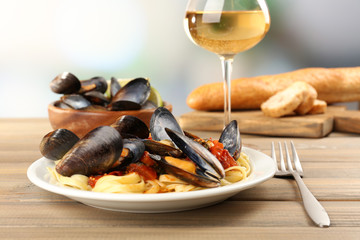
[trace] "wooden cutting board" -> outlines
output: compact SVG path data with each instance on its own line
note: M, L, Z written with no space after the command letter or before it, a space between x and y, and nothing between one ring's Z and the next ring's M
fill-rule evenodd
M264 116L260 110L248 111L232 111L232 119L237 119L241 133L275 136L298 137L320 138L325 136L334 130L339 131L360 133L360 111L348 111L344 106L329 106L326 114L298 116L291 116L279 118L273 118ZM197 130L220 131L223 127L223 112L194 111L181 115L179 120L181 127L185 130Z

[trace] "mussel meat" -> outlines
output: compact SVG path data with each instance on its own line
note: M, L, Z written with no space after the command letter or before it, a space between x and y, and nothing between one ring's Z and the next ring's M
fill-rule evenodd
M218 179L224 178L225 174L224 169L218 159L204 147L200 144L196 142L182 134L167 128L165 130L171 139L179 149L197 165L203 171L205 175Z
M158 155L150 154L149 155L150 157L157 162L158 165L168 173L173 175L178 178L186 182L195 186L203 187L207 188L211 188L220 186L220 182L219 179L213 178L202 174L198 169L194 172L190 172L183 169L175 166L171 164L164 158Z
M90 91L98 91L102 93L105 93L107 89L107 82L105 78L97 76L87 80L82 80L81 83L81 93L87 92Z

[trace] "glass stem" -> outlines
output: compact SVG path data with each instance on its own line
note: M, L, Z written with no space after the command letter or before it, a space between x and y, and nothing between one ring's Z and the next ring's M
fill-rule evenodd
M224 126L226 126L231 120L231 81L232 67L234 56L230 55L232 56L220 56L222 66L222 70L224 82Z

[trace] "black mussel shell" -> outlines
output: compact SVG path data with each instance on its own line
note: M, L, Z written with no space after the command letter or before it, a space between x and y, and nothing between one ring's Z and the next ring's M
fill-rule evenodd
M56 101L54 104L54 106L62 109L73 109L71 107L61 101Z
M121 135L123 138L136 137L143 139L148 138L149 136L149 130L147 126L143 121L136 117L131 115L124 115L116 120L111 126L112 127L116 129Z
M99 77L94 77L90 79L81 81L81 91L83 92L94 91L98 91L102 93L105 93L107 89L107 82L105 78L101 77L97 76Z
M118 81L115 77L111 77L110 88L110 95L112 99L118 92L121 88L121 87Z
M75 134L69 130L65 129L57 129L45 135L40 143L40 151L43 156L49 159L54 160L58 160L62 158L73 146L75 143L79 141L79 139L76 134Z
M98 105L104 106L108 104L109 102L109 101L105 96L104 94L99 91L91 91L83 94L83 96L93 104Z
M136 78L128 83L118 91L116 95L113 97L111 102L108 107L109 109L114 111L131 110L139 110L144 103L145 103L148 98L150 94L150 85L149 81L143 78Z
M71 73L67 72L64 72L55 77L51 82L50 85L51 90L56 93L63 94L68 94L75 93L79 91L81 87L81 84L79 80L76 76Z
M154 112L151 118L150 123L150 130L152 138L153 139L157 141L165 140L166 139L171 140L167 133L166 134L165 128L168 128L172 130L176 131L180 133L183 133L183 131L173 115L169 110L164 107L158 107Z
M123 141L121 135L113 128L109 126L101 126L91 131L87 134L70 149L56 166L56 171L63 176L71 176L75 174L81 174L87 176L104 173L112 167L115 162L119 159L123 148Z
M189 138L177 132L167 128L165 130L171 139L180 150L188 157L206 174L219 179L223 178L225 176L225 172L221 164L217 158L204 147L200 144Z
M220 181L216 179L209 177L208 176L196 173L196 174L191 173L168 163L165 159L158 155L150 154L149 155L150 157L157 162L158 165L166 172L186 182L195 186L207 188L212 188L220 186Z
M150 153L162 156L171 156L177 158L182 158L186 156L183 153L183 152L176 148L160 142L154 140L148 139L144 139L143 142L145 145L145 149Z
M228 150L230 154L234 157L235 160L239 158L241 150L242 145L241 141L240 132L238 126L237 120L233 120L225 127L219 139L219 143L220 142L224 145L224 149Z
M86 98L81 95L77 94L68 94L70 95L65 95L61 97L61 101L67 105L74 109L80 110L81 109L87 108L87 107L91 106L91 102L89 102Z
M122 152L122 157L120 157L118 161L119 161L118 166L117 166L112 170L117 170L122 169L127 166L131 163L135 163L139 161L143 155L145 150L145 146L143 142L140 140L136 138L132 138L130 139L123 139L123 151L127 151L126 152L125 156Z
M157 108L157 105L151 101L147 100L141 107L141 109L153 109Z
M141 158L143 155L145 150L145 146L143 142L139 139L135 138L130 138L132 139L124 139L124 144L123 148L125 148L129 150L129 153L126 157L125 155L125 159L129 160L133 163L138 162Z
M113 111L120 111L135 110L139 110L141 109L141 105L135 102L124 100L121 101L113 102L108 105L108 110Z

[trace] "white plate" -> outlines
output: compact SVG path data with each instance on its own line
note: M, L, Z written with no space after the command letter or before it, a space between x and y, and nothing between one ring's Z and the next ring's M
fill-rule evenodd
M66 196L72 199L93 207L115 211L134 212L149 213L172 212L187 210L208 206L221 202L243 190L253 187L273 177L275 170L275 165L273 160L268 156L251 148L243 147L243 151L248 155L252 165L252 171L247 180L221 187L190 192L178 193L148 194L125 194L101 193L79 190L61 186L51 183L47 169L54 166L54 162L45 158L38 159L28 168L27 175L32 183L45 190L62 195Z

